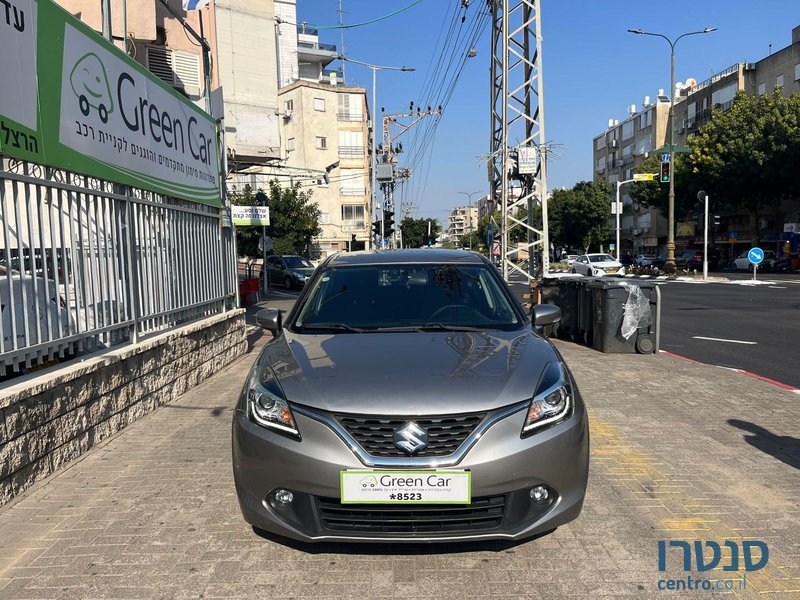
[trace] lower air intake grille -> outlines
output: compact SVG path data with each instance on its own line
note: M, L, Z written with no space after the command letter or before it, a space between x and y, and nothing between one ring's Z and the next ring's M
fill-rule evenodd
M324 528L330 531L353 533L392 533L407 534L430 533L467 533L497 529L502 525L506 504L506 495L474 498L470 505L381 505L341 504L338 499L326 498L318 498L318 509L321 522Z

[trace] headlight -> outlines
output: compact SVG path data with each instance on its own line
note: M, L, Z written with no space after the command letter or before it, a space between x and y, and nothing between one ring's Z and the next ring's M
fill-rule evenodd
M275 430L296 438L300 437L293 415L288 403L280 394L280 390L273 373L269 366L265 365L261 368L256 369L251 377L246 391L248 416L255 423L263 427Z
M524 427L522 431L523 435L543 427L565 419L570 413L573 402L573 390L564 365L558 362L548 364L529 408Z

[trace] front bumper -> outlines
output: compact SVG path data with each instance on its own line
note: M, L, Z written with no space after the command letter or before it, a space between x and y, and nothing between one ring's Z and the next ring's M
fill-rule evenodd
M233 468L237 494L245 521L258 528L304 542L331 541L371 542L388 541L425 542L447 542L496 539L515 540L546 532L577 518L582 508L588 474L589 450L588 418L579 396L571 416L565 421L528 437L520 438L526 410L521 410L492 425L472 447L460 463L450 468L471 470L473 503L469 505L401 505L381 506L340 504L340 470L365 469L352 450L324 423L295 412L302 441L293 440L253 424L244 411L236 410L233 421ZM555 492L544 506L530 500L529 490L542 484ZM279 505L270 494L277 488L289 489L295 500L288 506ZM416 469L410 458L407 469Z

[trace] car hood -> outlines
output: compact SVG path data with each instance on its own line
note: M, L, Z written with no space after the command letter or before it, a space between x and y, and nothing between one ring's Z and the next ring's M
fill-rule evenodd
M310 277L314 270L313 268L291 268L287 270L293 274L303 276Z
M526 329L510 332L442 332L312 335L298 335L288 331L264 348L260 361L267 361L278 379L287 399L291 402L333 412L397 415L443 414L491 410L531 398L545 365L560 358L549 342Z
M604 261L600 262L595 262L590 264L594 267L602 269L615 268L620 268L623 266L621 263L614 261Z

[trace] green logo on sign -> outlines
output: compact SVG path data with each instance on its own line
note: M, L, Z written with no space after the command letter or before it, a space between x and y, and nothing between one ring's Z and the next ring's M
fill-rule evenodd
M88 116L92 107L97 110L101 120L104 124L108 122L108 115L113 112L114 107L106 70L99 57L94 53L88 53L79 60L71 71L70 78L71 87L79 102L80 110L84 116Z

